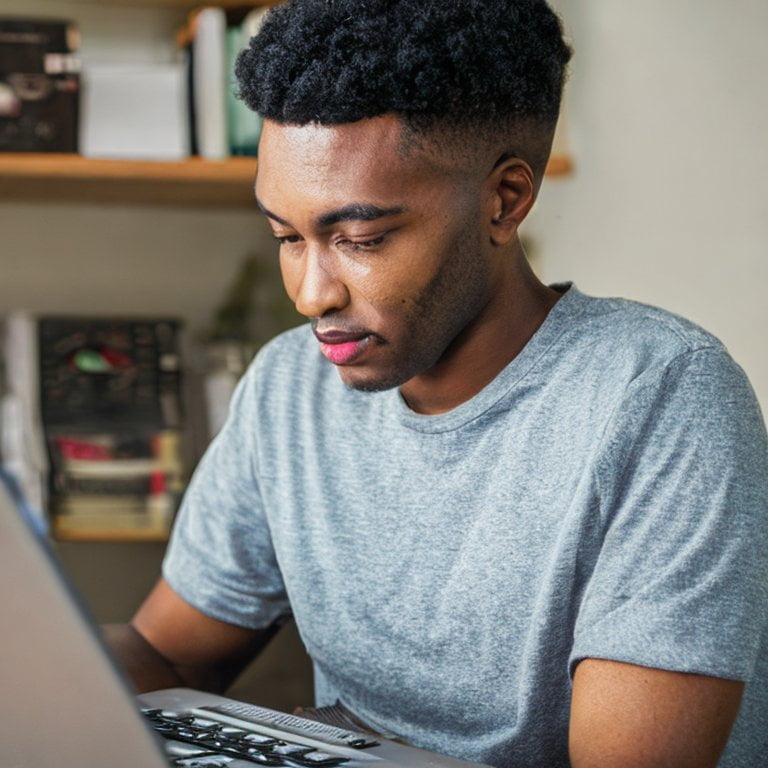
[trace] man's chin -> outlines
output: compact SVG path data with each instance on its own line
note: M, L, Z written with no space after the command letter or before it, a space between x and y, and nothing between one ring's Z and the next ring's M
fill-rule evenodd
M374 393L389 390L400 386L406 379L396 376L391 373L388 375L378 374L368 371L363 371L353 366L337 366L337 371L344 385L349 389L357 391Z

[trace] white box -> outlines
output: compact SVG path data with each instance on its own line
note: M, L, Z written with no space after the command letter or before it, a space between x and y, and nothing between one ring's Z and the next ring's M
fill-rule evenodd
M83 155L94 158L148 160L179 160L189 156L190 144L187 105L186 75L184 65L92 65L84 69L82 79L80 150Z

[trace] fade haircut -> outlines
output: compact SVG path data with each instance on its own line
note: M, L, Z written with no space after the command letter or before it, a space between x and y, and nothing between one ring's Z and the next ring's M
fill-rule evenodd
M558 116L566 68L572 52L563 39L561 22L544 0L290 0L269 12L260 32L240 55L235 69L239 84L239 95L250 108L276 123L337 125L394 112L414 135L423 135L434 129L488 137L533 128L546 137L546 155Z

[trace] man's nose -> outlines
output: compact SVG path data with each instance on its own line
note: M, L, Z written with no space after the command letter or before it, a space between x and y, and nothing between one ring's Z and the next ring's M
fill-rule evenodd
M305 255L294 301L297 311L307 317L320 317L329 312L341 310L346 306L349 300L349 295L346 285L337 273L333 259L326 254L319 250L311 249Z

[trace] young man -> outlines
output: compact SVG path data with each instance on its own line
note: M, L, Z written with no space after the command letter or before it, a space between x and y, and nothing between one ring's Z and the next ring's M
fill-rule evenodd
M568 54L557 19L543 0L298 0L274 11L237 65L242 95L266 119L259 159L256 196L280 244L280 262L288 294L311 324L282 335L260 353L235 394L228 423L210 447L189 488L159 583L129 627L111 629L110 638L140 689L177 684L222 689L286 616L292 613L315 666L318 704L340 701L371 726L427 748L498 766L730 766L757 766L768 751L768 648L765 629L768 598L768 460L764 427L749 384L718 341L681 318L627 301L590 299L570 285L543 286L528 268L517 232L536 198L549 152Z

